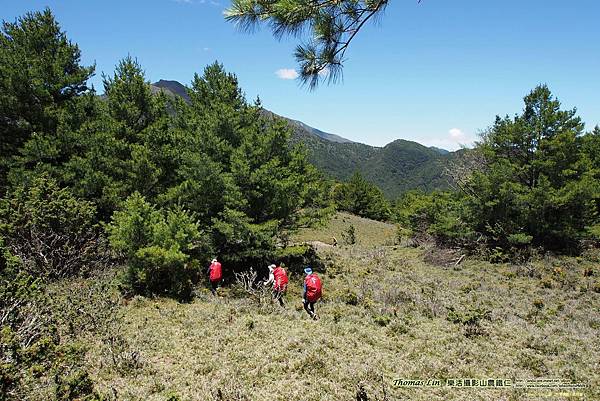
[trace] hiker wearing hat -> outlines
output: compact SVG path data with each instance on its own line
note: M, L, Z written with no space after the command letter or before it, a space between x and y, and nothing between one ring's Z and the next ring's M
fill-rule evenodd
M217 294L217 290L219 286L222 279L222 267L220 261L219 263L215 257L211 262L207 272L209 274L209 278L211 289L212 294L216 296Z
M317 274L313 272L310 266L304 269L306 276L304 281L303 292L303 300L304 308L311 317L316 320L318 318L315 312L314 308L314 304L321 298L322 294L322 288L321 281Z
M272 291L273 299L277 299L282 307L284 303L283 297L287 289L288 279L286 271L283 267L272 264L268 266L269 270L269 279L263 284L266 285L273 283L273 287Z

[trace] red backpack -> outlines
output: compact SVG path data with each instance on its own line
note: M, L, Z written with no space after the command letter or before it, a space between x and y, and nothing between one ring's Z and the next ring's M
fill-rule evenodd
M210 269L210 273L209 277L210 281L217 281L221 280L222 276L222 270L221 263L219 262L215 262L211 264Z
M312 273L306 277L305 281L306 289L306 299L310 302L315 302L322 297L322 286L320 278L316 274Z
M274 282L274 289L280 291L285 291L288 283L288 278L285 270L282 268L278 266L273 270Z

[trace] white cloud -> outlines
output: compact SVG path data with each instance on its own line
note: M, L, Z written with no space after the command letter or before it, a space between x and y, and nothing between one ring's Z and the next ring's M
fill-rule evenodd
M460 141L465 139L466 137L465 133L460 129L458 128L453 128L448 131L450 138L456 141Z
M281 79L288 80L292 80L297 78L299 75L297 71L293 69L280 69L275 72L275 74Z
M429 137L412 139L426 146L433 146L447 150L454 151L466 146L471 148L476 140L476 135L465 132L459 128L450 128L445 136L437 137Z

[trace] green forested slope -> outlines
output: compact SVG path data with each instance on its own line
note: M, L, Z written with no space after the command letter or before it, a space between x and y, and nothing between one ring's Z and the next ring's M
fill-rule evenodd
M381 148L354 142L335 142L321 137L314 133L314 129L307 129L305 124L298 124L284 117L290 124L293 130L292 141L303 143L308 152L310 162L327 175L332 178L340 180L348 180L357 170L370 182L377 185L389 198L394 198L411 189L420 189L427 192L439 189L446 189L448 184L443 174L444 169L450 160L458 156L461 152L448 152L444 153L439 150L427 147L415 142L399 139ZM273 115L273 113L266 111L264 112Z
M449 153L445 155L415 142L403 140L397 140L381 148L358 143L336 143L302 133L295 130L294 139L304 143L309 153L309 160L322 171L333 178L341 180L348 180L354 172L359 171L368 181L377 185L385 194L389 198L394 198L411 189L420 189L428 192L449 187L447 181L443 174L444 169L452 159L458 156L458 152Z
M395 198L408 190L419 189L428 192L441 189L446 189L448 185L443 171L449 160L456 157L457 153L427 147L412 141L399 139L381 148L351 141L334 134L327 133L309 126L299 121L280 116L263 108L263 115L281 118L288 122L293 132L291 140L296 143L303 143L308 152L310 162L329 177L339 180L348 180L357 170L370 182L377 185L388 198ZM161 80L151 85L154 92L162 91L171 94L181 96L184 100L189 101L183 85L175 81Z

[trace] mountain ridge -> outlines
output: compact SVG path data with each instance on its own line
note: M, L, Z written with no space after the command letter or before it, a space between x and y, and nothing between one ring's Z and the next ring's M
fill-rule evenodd
M335 134L331 134L310 126L301 121L282 116L263 108L262 113L269 118L281 118L288 122L292 130L291 143L302 143L308 152L309 161L330 178L346 181L358 170L366 179L379 187L389 199L396 198L406 191L418 189L427 192L444 189L448 187L444 173L445 168L460 153L434 147L428 147L417 142L403 139L397 139L382 147L378 147L352 141ZM185 86L179 82L162 79L150 85L154 94L160 91L180 97L189 103L190 99Z
M333 142L317 135L311 131L304 129L304 125L290 124L293 130L292 141L296 143L302 143L308 152L310 162L329 177L346 182L356 171L361 173L368 181L378 186L388 198L393 199L410 190L421 190L425 192L447 189L449 185L444 172L453 159L460 156L459 152L451 152L425 146L416 142L403 139L398 139L382 147L378 147L356 142ZM291 120L264 109L265 115Z

